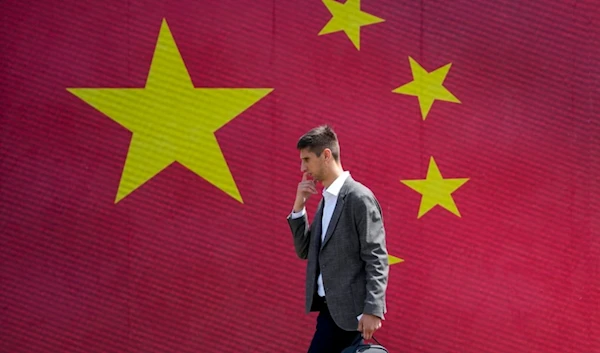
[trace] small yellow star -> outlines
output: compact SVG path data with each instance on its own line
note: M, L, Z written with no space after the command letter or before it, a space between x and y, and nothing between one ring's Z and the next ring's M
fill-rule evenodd
M215 135L218 130L271 92L272 88L194 88L189 74L166 22L163 20L145 88L68 88L70 92L132 132L132 137L117 194L115 204L121 200L171 164L177 161L239 202L243 201Z
M401 182L422 195L418 216L418 219L437 205L441 206L460 218L461 216L451 194L470 179L464 178L444 179L441 174L439 169L433 157L431 157L427 174L426 179L422 180L402 180Z
M400 258L390 255L388 255L388 262L390 266L396 264L403 262L404 262L404 260Z
M322 0L332 15L331 19L319 33L319 35L324 35L340 31L344 31L348 37L353 43L357 50L360 50L360 27L363 26L384 22L385 20L360 10L360 0L347 0L346 3L341 3L334 0Z
M446 102L461 103L458 99L442 85L452 64L448 64L429 73L411 57L409 57L410 66L413 76L413 81L395 89L392 92L406 95L417 96L421 111L422 119L425 120L435 100L448 101Z

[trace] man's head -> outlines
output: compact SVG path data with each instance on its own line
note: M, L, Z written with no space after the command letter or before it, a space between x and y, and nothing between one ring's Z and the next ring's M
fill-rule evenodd
M341 168L340 157L340 148L336 133L327 125L323 125L312 129L302 136L297 143L297 148L300 152L301 164L301 171L309 173L315 180L323 181L330 175L332 170Z

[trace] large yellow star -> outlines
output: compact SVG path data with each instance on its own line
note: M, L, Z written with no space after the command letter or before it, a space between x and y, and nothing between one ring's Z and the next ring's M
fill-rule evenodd
M448 102L460 103L460 101L449 91L442 85L452 64L448 64L429 73L411 57L409 57L410 65L413 77L413 81L395 89L392 92L406 95L417 96L421 111L422 119L425 120L435 100L447 101Z
M441 174L439 169L433 157L431 156L426 179L422 180L402 180L401 182L422 195L418 216L418 219L437 205L441 206L460 218L461 216L451 194L470 179L464 178L444 179Z
M163 20L145 88L71 88L67 90L132 132L132 138L116 198L115 204L175 161L180 163L238 201L243 202L242 198L231 173L215 136L216 131L272 91L272 89L195 88L165 20Z
M360 0L348 0L344 3L341 3L334 0L323 0L323 2L331 13L332 17L329 21L319 33L319 35L324 35L340 31L344 31L348 37L353 43L357 50L360 50L360 27L377 23L384 22L385 20L360 10Z

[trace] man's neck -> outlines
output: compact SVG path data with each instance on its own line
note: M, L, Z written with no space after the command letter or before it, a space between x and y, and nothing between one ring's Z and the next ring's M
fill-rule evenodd
M322 181L322 183L325 189L326 189L341 175L344 171L341 167L342 166L332 169L327 178L327 179Z

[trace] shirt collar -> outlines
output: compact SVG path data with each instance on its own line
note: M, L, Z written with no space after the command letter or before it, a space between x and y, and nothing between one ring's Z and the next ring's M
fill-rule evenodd
M349 171L344 171L341 175L336 178L332 184L326 189L323 190L323 194L325 195L326 193L337 197L343 185L346 180L350 175Z

